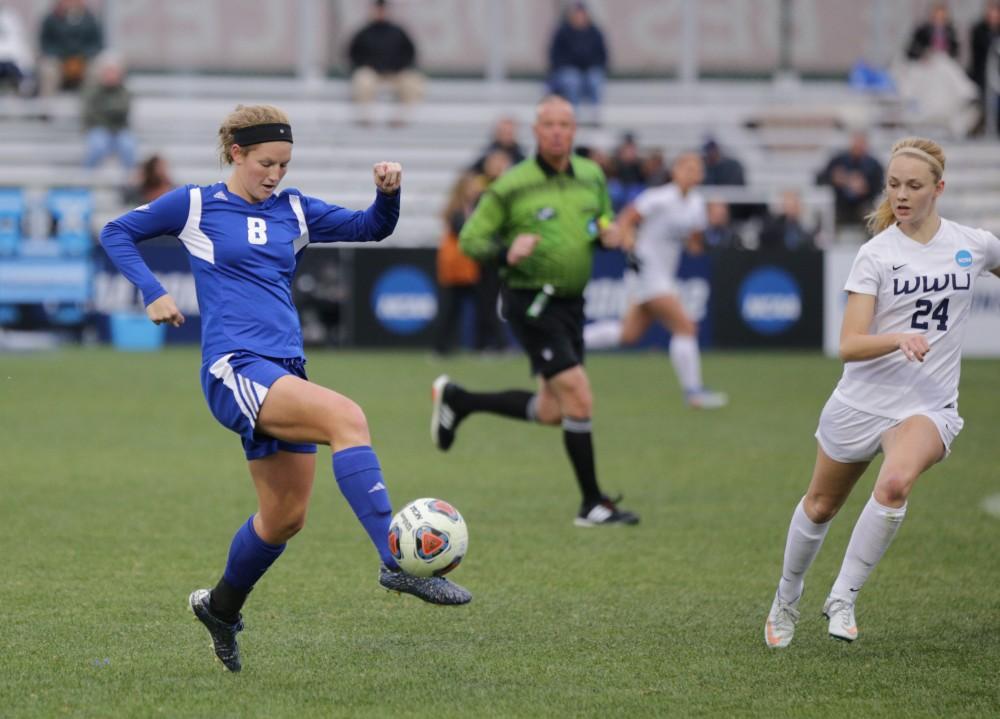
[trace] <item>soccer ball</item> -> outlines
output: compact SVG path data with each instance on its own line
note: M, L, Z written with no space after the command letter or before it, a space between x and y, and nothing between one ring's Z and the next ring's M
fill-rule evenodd
M456 568L468 551L468 532L466 523L460 513L448 501L432 498L421 498L408 503L394 517L390 526L388 538L390 551L403 571L414 576L423 577L440 576Z

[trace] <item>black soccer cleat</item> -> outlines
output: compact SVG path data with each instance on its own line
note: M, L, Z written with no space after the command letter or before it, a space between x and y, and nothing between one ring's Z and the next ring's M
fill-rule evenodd
M574 520L574 525L578 527L613 526L619 526L624 525L631 526L639 524L639 516L631 511L621 509L616 505L623 498L620 496L614 499L603 497L601 501L595 504L584 504Z
M453 444L458 424L465 417L456 412L453 406L449 401L454 393L460 388L451 382L447 374L441 374L434 382L432 386L432 402L431 435L433 443L442 451L447 451Z
M469 603L472 599L471 593L464 588L442 577L417 577L406 573L400 570L391 570L383 563L380 567L379 584L387 590L399 593L407 593L415 596L429 603L443 605L460 605Z
M241 663L239 647L235 636L245 628L241 617L234 623L228 623L214 616L210 611L210 589L197 589L189 597L189 603L193 612L198 620L207 628L211 636L215 654L227 670L235 673L241 671Z

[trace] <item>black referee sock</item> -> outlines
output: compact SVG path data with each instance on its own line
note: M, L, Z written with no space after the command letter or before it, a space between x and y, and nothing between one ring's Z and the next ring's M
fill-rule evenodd
M464 416L473 412L487 412L522 420L534 420L533 412L529 411L534 393L522 390L508 390L494 393L480 392L470 392L459 388L453 395L448 397L448 402L457 414Z
M601 502L602 496L597 484L590 418L579 418L563 417L562 424L564 445L571 461L583 498L583 503L587 508Z
M228 623L234 623L239 620L240 611L248 596L250 590L245 590L234 587L221 577L219 581L210 594L209 610L213 616Z

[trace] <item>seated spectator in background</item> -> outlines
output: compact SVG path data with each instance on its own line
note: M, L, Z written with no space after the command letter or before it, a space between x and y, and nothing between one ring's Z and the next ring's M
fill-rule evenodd
M1000 41L1000 0L989 0L986 6L984 16L972 28L970 32L970 62L968 73L973 82L978 86L981 100L985 98L986 88L987 67L990 50L994 42ZM1000 132L1000 127L986 128L990 132ZM996 103L1000 101L1000 97L994 97L992 101ZM998 119L1000 119L1000 112L997 112Z
M917 26L913 32L906 53L909 60L921 60L933 52L943 53L953 58L957 58L959 50L959 45L955 28L951 20L948 5L944 2L936 2L931 6L929 17L927 21Z
M127 191L125 199L128 204L137 205L148 204L176 186L171 177L167 163L163 156L155 153L144 160L139 167L138 174L134 185Z
M899 64L892 70L900 95L909 106L908 119L911 123L936 125L946 128L954 137L965 137L978 123L981 115L976 87L956 60L959 50L957 37L946 3L938 2L932 5L928 21L916 28L906 50L907 61Z
M705 142L702 149L705 174L704 185L719 186L742 186L746 184L743 165L736 159L723 154L720 146L714 138L708 137Z
M759 249L763 251L773 250L796 251L806 251L818 249L816 242L817 230L814 226L809 228L803 213L801 198L796 190L786 190L781 197L781 209L779 213L765 218L759 237Z
M550 89L567 100L573 105L581 124L600 124L600 108L608 66L608 55L603 33L592 21L585 2L572 2L552 37L549 49L550 79Z
M462 253L458 243L458 236L466 220L472 212L486 184L484 176L471 171L462 174L453 185L443 215L445 227L439 244L436 259L438 294L438 312L433 341L433 348L436 354L444 355L454 350L458 339L463 305L470 301L475 302L477 322L477 341L483 325L482 312L493 312L496 304L484 308L478 294L480 275L480 264Z
M611 167L607 179L607 189L612 202L613 209L617 212L626 205L645 189L646 185L644 180L642 162L634 134L626 131L611 158Z
M415 45L407 32L399 25L389 20L386 0L374 0L371 10L371 20L351 38L348 53L351 67L353 96L359 111L359 122L366 125L372 122L371 107L381 84L390 84L398 100L407 108L422 97L424 77L417 69L417 53ZM401 114L390 119L391 126L400 126L405 123L405 116Z
M705 168L705 176L704 185L713 186L746 186L746 179L743 165L739 160L723 153L722 149L714 137L708 136L702 147L702 157ZM730 207L731 216L735 219L741 221L765 215L767 211L766 205L754 203L740 203Z
M649 151L642 159L641 173L646 187L655 187L669 183L671 179L671 175L662 149L656 148Z
M82 118L86 136L85 168L95 169L111 156L116 154L124 169L131 171L135 164L136 148L135 138L129 127L129 115L131 103L131 94L125 84L125 72L123 64L113 55L105 53L96 60L92 79L87 82L82 93Z
M726 202L719 200L707 200L706 205L706 214L707 224L701 235L701 241L704 248L708 252L726 249L744 249L742 239L732 226L729 206Z
M606 178L610 177L613 171L611 156L603 149L599 147L587 145L579 145L574 148L574 153L580 156L591 160L598 164L604 173Z
M478 173L483 173L486 159L493 152L499 150L504 152L509 156L511 165L515 164L526 158L516 136L517 128L515 120L510 117L502 117L495 125L490 143L472 166L472 170Z
M0 2L0 91L9 88L22 95L31 95L34 77L33 54L21 19L12 8Z
M835 194L836 218L838 225L853 226L865 225L865 217L872 209L882 190L884 172L881 163L869 152L867 136L863 131L855 131L851 135L849 148L834 155L816 178L817 185L832 185Z
M88 63L100 53L104 46L102 29L97 19L88 8L84 0L57 0L53 8L44 18L41 25L39 40L40 56L38 64L39 90L41 95L51 95L62 89L77 89L82 85L86 77Z

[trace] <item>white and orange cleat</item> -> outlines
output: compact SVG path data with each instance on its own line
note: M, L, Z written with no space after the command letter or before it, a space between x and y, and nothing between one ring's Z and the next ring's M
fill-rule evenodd
M798 600L792 603L785 602L776 594L765 624L765 642L769 648L783 648L788 646L793 638L796 624L800 617L800 613L797 608Z
M847 600L831 596L824 602L823 614L829 621L829 633L832 638L848 642L852 642L857 638L858 634L854 610L854 603Z
M693 409L711 410L724 408L729 402L728 395L723 392L706 389L686 392L685 399L687 406Z

